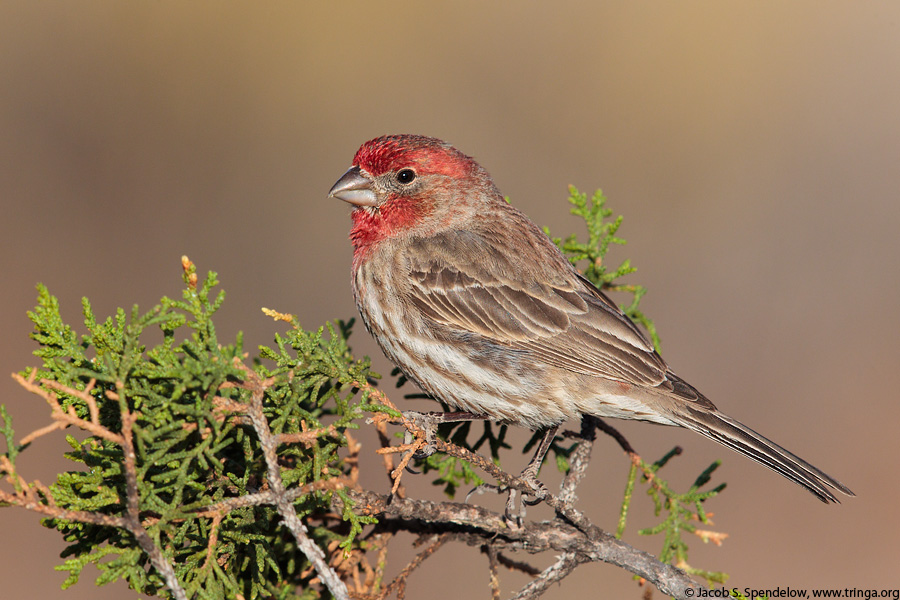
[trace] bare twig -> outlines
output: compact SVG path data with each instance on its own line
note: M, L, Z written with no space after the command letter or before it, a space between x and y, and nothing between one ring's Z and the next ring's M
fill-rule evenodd
M497 480L501 488L514 489L523 493L533 495L544 502L589 536L596 536L600 530L595 526L579 511L571 504L563 501L545 489L535 489L523 479L505 472L493 462L482 456L469 450L437 438L434 441L434 445L437 450L454 457L463 459L483 470Z
M578 499L574 492L585 476L590 459L594 442L596 438L595 431L598 419L592 416L586 415L582 419L580 440L571 455L569 461L569 471L564 478L560 487L559 498L563 503L572 504Z
M537 523L529 522L518 528L510 528L503 515L480 507L454 502L433 502L425 500L404 499L361 490L348 490L348 494L355 504L355 510L361 514L378 516L383 526L389 523L398 528L414 531L452 531L454 539L472 545L481 546L489 541L499 549L536 553L550 551L575 553L591 562L604 562L618 566L649 581L664 593L684 599L686 589L698 590L699 586L683 571L625 543L592 525L596 531L592 537L578 528L560 520ZM336 495L332 500L335 511L343 510L342 501Z
M396 589L398 600L402 600L405 596L405 588L409 575L426 559L433 555L447 540L448 536L445 533L440 535L431 536L431 543L419 553L414 558L397 576L385 589L383 596L390 595Z
M289 434L279 434L274 436L277 444L301 443L305 445L310 446L320 437L324 435L339 435L333 424L328 426L310 430L306 429L306 425L305 421L301 421L301 426L303 430L299 433Z
M624 452L630 455L637 455L637 453L627 440L618 430L611 426L601 419L595 418L596 427L614 439L620 446Z
M226 513L217 513L213 515L207 547L207 553L206 562L203 567L205 569L212 568L212 563L214 559L215 549L218 542L218 537L219 527Z
M38 429L23 437L20 442L20 445L24 446L31 443L38 438L57 430L62 430L68 425L62 421L58 421Z
M533 577L540 575L540 570L529 564L523 561L518 561L511 559L501 552L497 552L497 560L499 564L511 570L522 572Z
M488 556L489 564L489 582L492 596L492 600L500 600L501 594L498 571L499 561L499 552L492 545L488 544L483 547L483 552Z
M133 443L132 428L137 416L123 409L122 414L122 429L124 464L124 473L126 481L126 513L125 520L127 524L127 528L135 537L142 550L147 554L152 564L163 577L167 586L177 600L187 600L187 596L179 581L172 565L166 558L161 549L155 543L141 523L139 513L140 501L138 492L136 458Z
M386 421L381 420L374 423L382 449L390 447L390 440L387 433ZM385 469L389 478L391 478L394 471L393 460L390 453L376 452L382 455ZM405 490L402 484L395 484L391 492L396 494L400 497L405 497Z
M378 594L364 594L354 593L352 597L362 600L382 600L388 597L396 591L398 600L402 600L405 596L406 583L410 574L426 559L433 555L440 547L450 539L450 534L445 534L426 536L430 543L425 549L418 553L396 577ZM417 544L422 542L421 537Z
M398 446L391 446L383 447L376 451L378 454L387 455L399 453L403 454L397 468L391 471L390 475L393 480L392 493L396 493L400 487L402 475L411 460L416 453L427 445L424 435L417 432L415 441L411 443Z
M271 432L263 410L262 401L267 387L271 385L272 381L262 379L251 369L236 359L234 364L245 372L245 381L239 386L251 392L251 398L246 410L258 437L267 466L267 477L269 489L273 496L275 506L281 516L284 523L292 533L300 549L315 568L321 580L337 600L349 600L349 594L346 585L328 564L323 551L309 536L307 529L298 516L283 484L277 454L277 439Z
M198 514L226 514L237 509L250 506L275 505L278 495L271 489L226 499L216 503L195 510ZM316 481L283 492L284 497L290 502L311 492L320 491L331 491L353 486L356 482L351 479L338 477L330 479Z
M60 423L67 425L73 425L85 430L98 437L108 440L121 446L123 442L122 436L116 434L103 426L99 421L99 414L95 401L90 393L95 383L94 378L89 382L85 390L79 390L48 379L41 379L40 385L33 383L38 369L33 369L27 380L20 375L15 373L11 376L25 389L45 399L51 407L51 418ZM68 411L63 411L57 396L51 392L41 387L42 385L68 395L79 398L88 405L91 417L90 421L79 418L71 406ZM35 439L42 430L38 430L25 438Z
M574 553L569 552L561 555L556 563L547 568L537 577L520 590L511 600L533 600L542 596L551 585L561 580L567 576L578 566L589 560Z

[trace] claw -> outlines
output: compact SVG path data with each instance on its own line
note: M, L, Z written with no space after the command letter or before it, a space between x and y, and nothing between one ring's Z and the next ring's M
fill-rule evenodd
M487 493L494 493L499 494L503 491L501 487L497 485L486 483L477 486L468 492L465 498L464 503L468 504L470 499L474 495L481 495Z
M521 528L524 522L526 513L525 504L521 503L517 508L516 496L519 494L517 490L510 488L506 508L504 514L504 519L511 529L517 529Z
M423 448L417 451L413 454L413 458L419 460L423 460L427 458L436 452L436 449L432 442L428 442Z
M468 492L465 498L465 503L469 503L470 498L474 495L479 495L487 493L494 493L499 494L506 493L508 494L504 516L504 520L511 529L516 529L521 528L525 517L524 502L522 506L517 506L516 498L519 492L512 488L508 488L494 484L484 483L474 488Z

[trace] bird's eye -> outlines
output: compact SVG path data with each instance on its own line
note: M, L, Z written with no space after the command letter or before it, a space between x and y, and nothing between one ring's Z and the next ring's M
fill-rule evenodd
M397 181L402 184L408 184L415 180L417 174L411 169L406 168L399 171L396 176Z

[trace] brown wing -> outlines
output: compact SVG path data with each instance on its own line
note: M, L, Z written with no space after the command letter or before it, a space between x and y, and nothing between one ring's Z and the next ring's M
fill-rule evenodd
M532 354L536 360L578 373L640 385L658 385L666 380L666 367L649 342L634 325L606 296L577 274L541 231L533 226L510 233L519 237L514 245L501 233L479 234L472 232L453 232L415 240L407 249L406 257L411 283L411 301L425 316L443 329L478 335L502 346ZM518 257L499 254L498 248L521 247L523 241L537 252L540 260L520 261Z

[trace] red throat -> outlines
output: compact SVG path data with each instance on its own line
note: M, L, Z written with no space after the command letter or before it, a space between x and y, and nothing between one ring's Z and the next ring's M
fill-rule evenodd
M361 260L375 244L383 240L403 232L419 221L430 212L430 203L422 197L394 197L386 202L377 209L357 208L352 213L353 225L350 232L350 238L354 247L354 261Z

